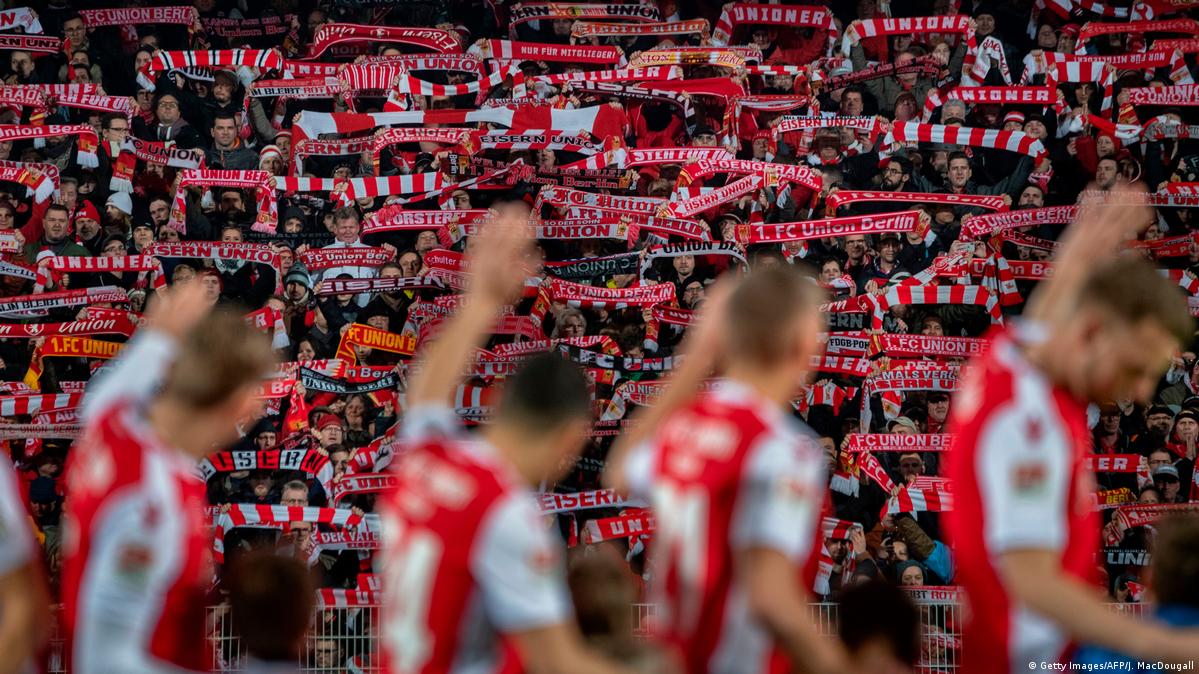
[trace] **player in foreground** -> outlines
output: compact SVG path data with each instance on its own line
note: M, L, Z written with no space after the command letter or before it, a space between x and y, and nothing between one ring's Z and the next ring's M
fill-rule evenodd
M1030 664L1063 662L1072 641L1091 642L1149 660L1182 661L1199 655L1199 637L1108 612L1085 578L1093 569L1100 522L1089 501L1096 485L1086 462L1092 443L1086 421L1087 403L1132 398L1146 402L1181 341L1191 338L1192 323L1184 300L1172 283L1141 260L1116 254L1123 241L1151 221L1148 208L1134 204L1142 194L1126 190L1113 193L1105 204L1086 204L1059 246L1053 276L1033 295L1021 325L998 331L988 353L975 362L954 402L949 431L957 436L947 470L957 493L954 510L946 517L959 561L959 579L969 596L971 620L964 633L964 670L976 674L1028 671Z
M42 647L49 634L49 599L41 569L38 546L34 538L29 516L20 501L21 494L15 472L7 453L0 453L0 674L21 674L34 671L32 657L35 651Z
M790 415L790 401L803 385L811 357L818 348L820 290L810 278L787 264L758 270L735 285L717 289L709 298L699 323L690 328L684 350L686 359L656 403L645 410L611 455L606 476L611 487L651 497L656 522L653 595L658 605L661 637L678 651L688 673L767 672L776 646L803 672L845 672L845 658L835 640L819 637L811 621L801 572L820 536L820 518L826 480L821 452L813 432ZM697 397L695 392L718 364L723 364L724 379L712 393Z
M201 284L193 282L173 288L151 305L143 327L87 391L82 410L84 433L73 447L66 473L67 487L63 589L73 674L124 674L130 672L208 671L205 641L205 594L214 573L209 558L211 536L203 520L204 484L195 475L195 463L207 453L238 438L238 423L252 423L262 411L256 391L275 363L269 339L236 314L224 311L211 312Z
M553 482L572 464L585 439L592 415L590 396L580 368L556 355L533 357L506 383L496 415L477 436L465 436L450 400L479 347L484 345L503 305L517 296L526 276L531 245L526 209L507 204L485 229L473 249L484 253L470 257L471 286L456 315L444 324L409 382L402 439L407 448L394 467L400 485L381 501L384 605L382 636L385 670L394 674L516 671L579 674L624 672L583 647L565 585L561 547L547 529L530 489L543 480Z

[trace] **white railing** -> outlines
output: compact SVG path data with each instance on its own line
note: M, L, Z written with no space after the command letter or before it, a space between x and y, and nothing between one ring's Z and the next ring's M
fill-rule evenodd
M373 656L376 650L379 606L317 609L306 639L305 648L299 659L297 671L306 673L349 674L380 672L381 668ZM919 673L960 671L961 632L963 617L960 605L955 601L919 601L922 644ZM228 606L222 605L208 608L209 641L215 672L238 672L242 666L240 639L234 632ZM821 635L835 636L837 629L838 605L834 603L815 603L810 605L812 619ZM654 604L633 604L634 635L645 637L650 633L656 612ZM53 632L48 673L67 674L63 659L64 641L58 629ZM1140 617L1144 610L1144 604L1107 604L1110 609L1131 616Z

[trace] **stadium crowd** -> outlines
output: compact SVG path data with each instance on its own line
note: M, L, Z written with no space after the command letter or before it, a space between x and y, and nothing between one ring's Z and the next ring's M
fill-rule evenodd
M783 265L808 266L828 295L823 347L792 404L824 448L830 495L810 591L833 602L852 586L875 579L926 594L954 586L959 568L940 518L955 502L942 465L961 364L987 350L986 331L1021 314L1031 290L1052 275L1058 237L1086 198L1142 182L1155 218L1127 247L1150 260L1199 307L1199 241L1190 213L1199 206L1198 25L1187 1L861 1L770 5L669 0L641 4L337 0L330 2L197 0L194 6L98 8L89 3L50 0L0 12L0 259L0 424L55 597L63 583L65 478L89 380L101 377L163 290L190 280L203 286L208 304L234 308L269 337L282 365L260 386L267 413L199 464L217 569L209 604L222 603L222 570L250 551L268 549L314 567L326 609L375 602L381 530L375 499L396 482L414 353L439 338L473 272L464 263L493 204L525 208L532 216L540 264L463 375L454 395L461 424L486 425L504 380L530 355L550 350L585 367L596 421L580 458L538 494L546 523L570 550L576 601L587 595L585 578L616 575L630 603L643 602L655 521L645 502L604 489L601 479L610 447L675 366L678 348L717 280ZM1119 398L1089 408L1095 507L1104 519L1093 570L1112 603L1142 601L1156 518L1199 502L1199 339L1177 355L1148 405ZM324 639L315 658L325 672L365 667L372 654ZM926 660L961 647L951 636L924 642ZM617 569L586 567L609 553L623 560ZM375 625L345 624L336 633L372 635Z

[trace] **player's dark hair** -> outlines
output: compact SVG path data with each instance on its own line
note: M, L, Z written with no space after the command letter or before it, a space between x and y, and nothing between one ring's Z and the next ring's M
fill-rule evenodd
M590 418L592 412L591 399L586 378L578 366L556 354L542 354L527 360L517 373L505 383L498 413L499 418L534 431L552 429L581 418Z
M307 566L298 559L279 556L266 551L256 551L237 557L223 583L229 591L229 600L234 630L248 654L262 660L295 662L304 643L303 637L308 627L315 601L315 586Z
M1079 294L1079 305L1101 308L1120 321L1135 324L1147 321L1163 328L1181 344L1189 344L1194 332L1194 323L1189 313L1186 300L1175 284L1142 259L1130 256L1122 256L1113 260L1096 265L1089 273Z
M1174 516L1160 522L1152 554L1151 575L1154 594L1163 602L1199 608L1199 521L1191 517Z
M882 639L896 659L914 668L920 656L920 616L917 608L910 598L899 588L881 581L870 581L847 589L841 594L839 610L838 634L847 649L852 653L858 651L870 642Z

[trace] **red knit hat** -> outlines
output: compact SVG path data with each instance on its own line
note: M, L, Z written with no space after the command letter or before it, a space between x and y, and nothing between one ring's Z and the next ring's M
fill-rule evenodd
M98 210L89 200L81 200L79 205L76 211L72 223L73 227L80 219L89 219L97 222L101 222Z

